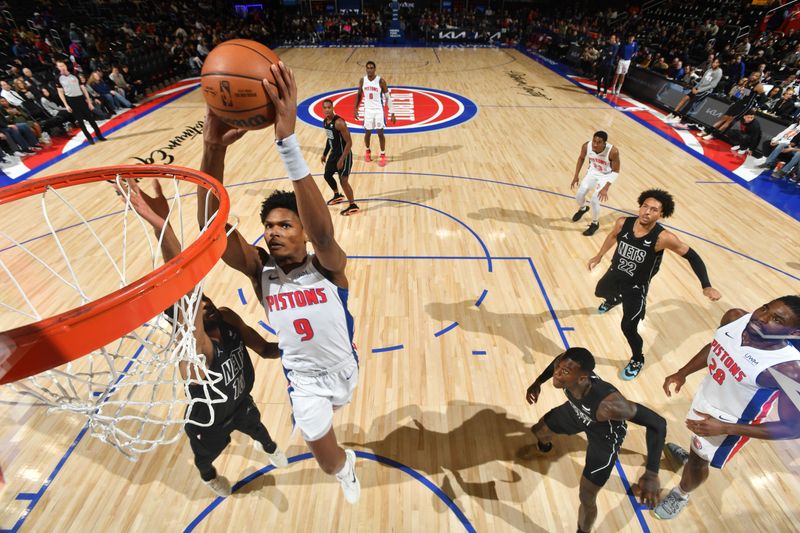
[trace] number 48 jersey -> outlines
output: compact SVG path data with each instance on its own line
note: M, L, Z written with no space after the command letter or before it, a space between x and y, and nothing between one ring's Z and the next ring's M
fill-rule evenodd
M612 259L611 270L616 271L621 278L630 280L630 285L647 285L652 277L657 273L661 263L663 251L656 252L655 248L659 234L665 229L659 224L655 224L654 228L647 234L638 238L634 233L634 227L637 217L627 217L617 237L617 247Z
M276 331L284 369L310 373L334 370L358 358L353 343L354 321L347 308L348 290L336 286L317 270L313 263L313 254L309 254L302 265L286 273L270 258L264 266L261 277L262 301L270 324Z

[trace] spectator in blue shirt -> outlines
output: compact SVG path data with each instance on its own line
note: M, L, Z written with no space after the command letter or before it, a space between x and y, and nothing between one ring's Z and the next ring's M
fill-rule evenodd
M619 94L632 59L636 53L638 48L634 35L628 35L627 43L620 47L618 54L619 59L616 71L612 85L612 94ZM619 79L619 84L617 83Z

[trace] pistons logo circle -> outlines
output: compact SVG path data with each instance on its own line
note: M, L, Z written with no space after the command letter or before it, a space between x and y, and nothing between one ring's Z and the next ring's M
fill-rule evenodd
M385 134L397 134L420 133L457 126L471 120L477 113L478 109L476 104L467 98L451 92L418 87L398 86L390 86L390 92L396 121L392 123L386 102L383 102L385 130ZM339 90L317 95L305 100L298 105L298 118L311 125L321 127L324 119L322 104L325 99L332 100L335 114L345 120L351 133L364 133L364 99L360 102L357 121L354 117L354 110L357 94L357 88Z

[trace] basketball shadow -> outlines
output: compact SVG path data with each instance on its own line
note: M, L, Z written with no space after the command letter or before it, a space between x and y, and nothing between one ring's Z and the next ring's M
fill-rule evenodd
M520 509L519 497L525 499L532 489L546 476L566 487L577 508L579 474L561 480L549 474L551 467L560 461L566 461L565 455L575 453L582 457L587 444L583 436L555 436L553 450L547 454L538 453L529 423L512 418L502 407L453 401L448 404L446 411L425 411L417 405L405 406L375 419L367 433L368 442L360 443L344 442L345 446L359 446L379 455L393 459L425 475L453 501L465 496L471 498L487 513L498 517L518 531L548 531ZM441 513L448 509L434 496L434 507ZM579 473L583 468L583 459L573 460L573 468ZM462 420L457 426L449 429L454 420Z
M563 217L553 218L543 217L535 213L522 210L494 207L481 209L476 212L468 214L469 218L476 220L493 220L526 225L535 230L541 229L555 231L581 233L588 225L591 217L584 217L583 221L571 222L572 212L565 213ZM617 217L613 213L601 217L601 230L597 235L606 236L602 231L603 226L610 228Z
M431 146L417 147L406 151L401 154L391 156L391 161L408 161L416 159L428 159L446 154L453 151L461 149L463 145L439 145L435 146Z
M797 270L800 270L800 262L793 262L791 261L786 263L787 267Z

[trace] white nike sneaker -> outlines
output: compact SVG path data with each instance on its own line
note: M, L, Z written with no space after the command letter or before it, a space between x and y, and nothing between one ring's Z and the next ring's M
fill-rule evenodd
M203 481L214 493L221 497L228 497L231 493L231 486L229 481L223 476L217 475L215 478L209 481Z
M261 443L257 441L252 441L254 442L254 446L257 450L262 451L267 454L270 462L276 468L282 468L287 467L289 463L287 458L283 451L277 446L273 453L268 453Z
M340 482L345 498L349 504L353 504L357 503L360 497L360 483L356 476L355 467L356 456L353 450L345 449L346 461L344 466L340 472L336 474L336 478Z

